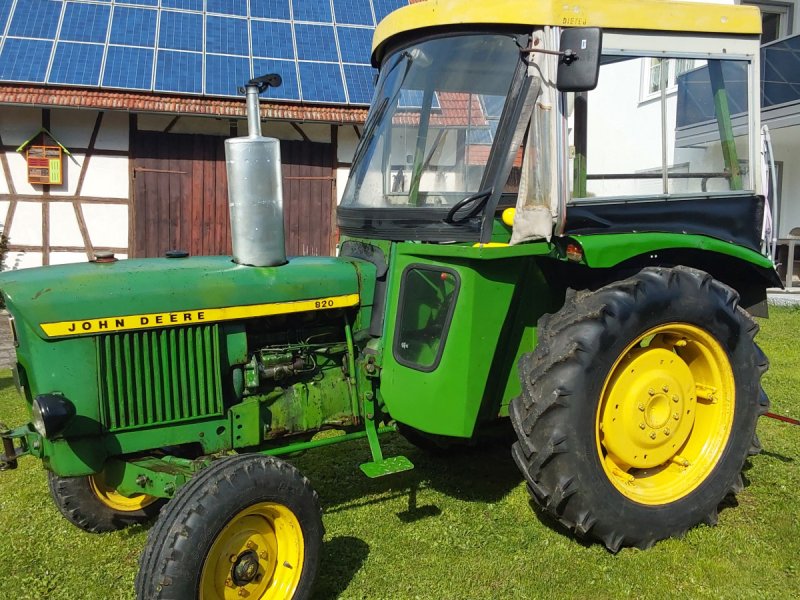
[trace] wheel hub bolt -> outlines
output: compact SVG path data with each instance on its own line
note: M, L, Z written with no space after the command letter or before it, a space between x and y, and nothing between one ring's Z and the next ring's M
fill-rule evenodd
M665 428L663 431L663 432L665 436L669 436L670 434L671 433L669 428Z
M662 389L664 393L670 392L669 391L669 387L668 385L664 385Z
M236 562L238 558L236 554L231 554L229 557L229 559L231 563L235 563Z
M264 560L268 559L268 555L266 551L263 551L259 553L259 557Z
M251 541L248 541L246 544L247 549L252 550L253 550L257 547L255 543Z
M650 437L652 439L656 439L656 434L655 432L651 432Z
M645 408L644 404L640 403L638 406L639 411L640 411L644 412Z
M242 553L238 558L230 573L230 577L235 585L240 587L245 586L252 582L258 574L260 569L260 565L258 561L258 556L253 550L249 550Z
M673 414L673 419L677 421L678 419L679 421L679 415L677 412Z
M672 401L675 403L677 403L679 400L678 396L676 395L672 395Z
M235 586L231 578L229 577L228 577L225 582L225 586L230 588L234 588Z
M644 430L646 427L645 423L640 423L640 426L639 424L640 429Z
M238 593L239 596L241 597L245 597L249 596L249 592L248 592L243 588L241 588Z
M648 391L649 395L651 396L655 395L655 390L652 388L651 387Z

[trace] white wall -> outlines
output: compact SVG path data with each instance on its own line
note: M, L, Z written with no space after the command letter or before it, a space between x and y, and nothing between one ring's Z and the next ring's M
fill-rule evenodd
M771 124L770 129L770 135L773 145L773 149L776 161L783 163L782 184L780 196L781 200L779 218L778 237L786 237L793 228L800 227L800 125L778 128ZM791 35L795 36L800 34L800 0L789 0L794 8Z
M49 186L49 199L44 194L46 186L28 184L24 153L6 152L11 182L0 169L0 229L8 236L11 247L6 262L6 268L40 267L45 259L42 250L46 235L51 248L48 263L55 264L86 261L89 256L79 225L79 216L85 223L90 243L94 249L113 249L118 257L125 258L130 250L128 236L131 200L129 152L129 114L124 112L104 112L93 155L87 160L85 148L89 145L98 112L89 110L50 109L50 131L73 155L64 157L64 183L58 186ZM175 121L174 115L139 114L138 127L142 130L164 131L172 123L170 132L230 136L230 119L224 118L183 116ZM5 146L17 146L37 132L42 125L42 109L5 106L0 111L0 135ZM331 125L322 123L300 123L301 132L290 123L273 121L263 123L263 134L281 139L331 143ZM339 125L337 132L338 141L336 173L337 199L341 198L359 137L352 125ZM11 228L6 228L12 188L17 196ZM247 122L241 119L237 122L239 134L246 134ZM86 169L80 192L78 186L81 172ZM49 222L48 232L42 232L45 216Z
M630 173L661 168L661 150L660 142L661 112L659 99L640 102L640 86L642 74L642 58L602 66L597 88L588 94L587 170L588 174L613 173ZM659 193L658 182L628 181L615 180L611 181L589 181L587 188L592 196L618 195L640 193ZM668 100L668 110L674 114L675 101L673 97Z
M49 129L54 138L72 153L64 156L62 185L49 186L28 184L24 152L7 151L5 155L10 173L0 170L0 194L10 195L12 188L18 197L11 226L7 227L11 196L6 196L0 204L0 222L11 246L6 261L6 268L22 268L42 265L45 258L42 247L47 236L48 246L57 248L49 253L48 261L53 264L88 260L89 254L78 224L77 214L81 214L86 225L89 242L95 249L114 248L118 254L127 255L128 242L129 162L127 154L129 142L128 113L105 112L98 133L93 154L88 160L86 154L99 111L72 109L51 109ZM16 146L36 134L42 125L42 110L28 107L4 106L0 120L0 134L4 144ZM123 200L123 204L102 202L105 198ZM84 169L82 189L78 190L80 175ZM49 223L48 231L42 231L45 217ZM110 156L109 151L118 152Z
M793 228L800 227L800 126L770 130L770 135L776 160L783 163L782 176L781 202L779 211L779 224L778 237L786 237Z

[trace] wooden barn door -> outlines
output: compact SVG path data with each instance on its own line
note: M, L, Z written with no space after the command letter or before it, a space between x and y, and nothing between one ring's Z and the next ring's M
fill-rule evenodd
M287 255L293 256L312 255L332 255L336 246L335 199L335 172L333 166L333 150L331 144L317 143L301 141L281 141L281 150L283 181L285 234L287 242Z
M230 254L229 215L227 201L227 181L224 157L223 138L203 135L167 134L156 132L137 132L134 137L133 151L134 159L133 175L134 203L131 237L131 255L135 257L162 257L166 251L176 249L186 250L192 255Z
M226 255L231 253L226 173L224 155L224 138L205 135L171 134L156 132L135 132L133 146L133 172L134 208L131 223L131 257L157 257L172 249L188 250L191 255ZM281 145L287 254L291 256L304 255L332 255L336 241L335 212L335 176L332 145L302 141L282 141Z

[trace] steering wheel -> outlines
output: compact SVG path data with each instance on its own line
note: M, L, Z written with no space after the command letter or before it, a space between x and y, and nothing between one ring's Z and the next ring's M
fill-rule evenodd
M488 189L467 197L453 205L443 220L446 224L461 224L475 217L483 208L491 196L492 190ZM459 219L455 219L455 216L462 208L476 201L476 205L464 216Z

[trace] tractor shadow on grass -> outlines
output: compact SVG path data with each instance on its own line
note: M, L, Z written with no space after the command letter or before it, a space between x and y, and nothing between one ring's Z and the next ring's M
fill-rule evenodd
M602 543L593 537L580 537L560 522L553 516L541 508L533 498L529 498L529 504L533 513L541 524L551 530L559 534L572 539L577 543L585 548L591 547L595 545L602 545ZM736 495L732 493L728 493L720 502L717 507L717 512L719 516L726 510L735 508L739 506L739 502ZM748 458L743 465L741 474L742 484L742 490L746 489L752 483L745 473L753 468L752 461ZM775 458L792 461L779 455ZM625 551L629 547L622 547L619 552ZM759 454L771 454L764 451ZM693 527L698 527L699 523Z
M785 463L792 463L795 459L783 455L768 451L762 450L760 454L761 456L765 456L776 460Z
M523 480L511 456L509 443L491 443L475 448L453 448L442 454L432 454L414 447L398 435L390 434L382 438L382 445L385 456L405 455L416 465L413 470L375 479L368 479L358 468L358 464L369 460L369 451L365 441L350 442L309 453L292 461L311 481L322 501L325 513L335 513L399 498L407 498L407 508L396 515L402 522L411 522L441 514L439 507L419 504L417 495L428 488L459 500L470 502L494 503L502 499Z
M350 536L339 536L323 542L322 556L314 591L313 596L314 600L332 600L342 595L355 575L361 568L369 553L369 545L359 538Z
M14 382L13 377L6 376L0 378L0 392L1 392L9 388L13 388L16 384ZM5 367L0 366L0 370Z
M380 439L385 457L404 455L415 464L413 470L375 479L368 479L357 466L371 458L366 441L360 440L313 450L290 460L308 478L319 495L325 515L356 513L358 508L383 505L401 500L402 509L395 512L393 517L404 524L439 518L443 509L429 500L428 489L465 502L492 503L499 501L522 482L522 477L512 459L509 443L496 443L474 448L449 449L445 454L432 454L414 447L399 435L389 434ZM314 599L334 599L343 594L367 559L370 548L364 540L350 536L340 536L325 542Z
M369 459L370 454L365 441L348 442L308 452L290 461L311 481L321 500L324 514L353 513L362 507L377 506L398 500L402 501L403 508L394 514L402 524L440 517L443 509L427 500L426 490L431 490L462 501L488 503L498 502L521 482L522 478L511 457L509 444L490 444L484 447L449 450L446 455L430 454L411 445L398 435L387 435L381 439L384 456L404 455L414 463L414 470L369 480L357 466ZM327 600L339 597L347 588L368 557L369 545L358 537L342 536L325 542L314 598Z

